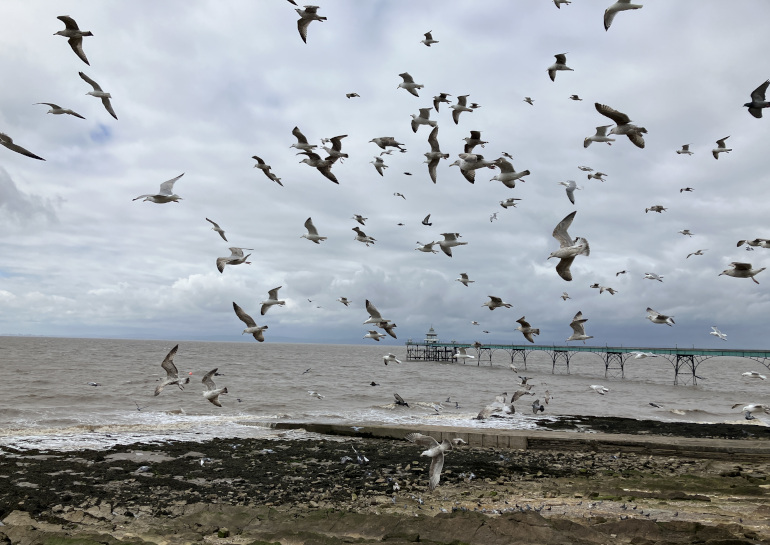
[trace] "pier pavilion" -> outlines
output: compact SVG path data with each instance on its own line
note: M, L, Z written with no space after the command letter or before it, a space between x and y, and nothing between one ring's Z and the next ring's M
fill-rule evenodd
M625 365L629 359L635 359L635 354L640 352L651 353L668 360L674 371L674 384L688 383L691 378L693 386L698 382L697 368L702 362L715 357L725 357L748 358L762 365L770 372L770 351L756 350L729 350L698 348L652 348L596 346L579 345L567 346L484 344L477 342L473 344L452 342L448 343L434 341L430 343L419 344L409 339L406 343L407 361L440 361L450 362L457 361L455 355L458 347L465 347L469 354L474 354L478 366L484 361L492 365L492 354L497 351L505 351L510 357L510 362L515 365L519 361L527 370L527 355L534 351L542 351L549 354L552 365L552 373L561 372L569 373L570 360L576 353L591 353L600 357L603 361L605 369L605 377L614 376L624 377Z

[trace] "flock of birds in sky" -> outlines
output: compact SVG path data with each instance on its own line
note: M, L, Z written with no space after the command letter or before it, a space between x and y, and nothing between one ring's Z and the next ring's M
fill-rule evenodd
M469 94L457 96L453 102L449 93L442 92L432 98L432 106L419 108L409 124L415 134L424 126L430 129L427 141L429 149L424 154L431 182L437 183L437 167L441 161L449 159L450 154L442 152L439 142L439 122L431 117L434 111L438 116L442 103L450 112L455 125L482 106L469 100ZM498 171L491 179L513 190L517 181L530 174L529 170L516 171L509 153L489 160L474 150L487 144L478 130L471 130L462 151L450 166L456 166L469 183L475 183L476 171L486 169ZM297 126L291 133L297 141L289 146L305 157L301 162L316 170L329 181L339 184L332 167L349 157L343 150L344 134L322 139L320 144L311 143ZM603 143L610 145L624 135L637 148L644 148L647 129L633 123L629 115L597 101L595 110L612 123L595 127L595 133L584 138L583 147ZM569 234L578 211L572 211L554 227L552 235L560 245L547 257L556 259L556 274L565 281L572 281L571 266L576 257L590 257L590 245L586 238ZM428 448L423 454L431 457L430 488L437 486L444 456L457 443L439 442L430 437L414 434L409 440ZM80 60L90 66L83 47L83 39L94 35L89 31L82 31L72 16L62 15L57 18L66 26L54 34L67 38L70 47ZM365 307L370 317L362 323L371 327L364 337L378 341L387 335L396 338L394 321L383 317L371 301L366 300ZM385 157L396 151L406 153L406 148L392 136L379 136L369 140L381 150L371 162L377 173L383 177L387 168ZM447 257L452 257L453 251L467 244L457 232L440 233L442 240L418 244L416 251L437 254L436 245ZM142 194L134 199L158 204L177 203L183 198L174 192L175 183L183 177L184 173L162 183L157 193ZM307 43L309 23L328 21L318 13L319 6L309 5L296 9L298 31L303 42ZM178 345L169 352L161 365L167 375L154 391L157 396L166 386L175 384L182 388L190 379L181 380L173 361ZM233 301L233 312L246 326L242 333L251 335L263 343L268 325L260 325L242 308ZM769 79L750 93L751 101L743 105L754 118L762 118L762 109L770 107L766 97ZM226 267L249 263L250 248L231 246L230 255L216 258L216 268L223 274ZM104 91L96 81L81 71L78 75L93 89L86 94L100 99L107 113L117 120L110 93ZM734 262L721 275L752 279L766 268L753 268L750 263ZM217 373L216 368L203 377L204 397L219 407L219 395L227 392L227 388L217 388L213 380ZM607 31L618 13L643 7L626 0L620 0L608 7L604 14L604 26ZM586 319L579 310L570 324L573 332L565 341L584 341L594 338L585 332ZM376 239L363 231L367 218L355 213L354 240L368 246L376 244ZM407 72L401 72L398 87L418 98L424 86ZM551 80L555 82L559 72L574 71L567 64L567 53L559 53L546 71ZM308 216L301 237L318 245L327 239ZM10 136L0 132L0 144L12 151L40 161L45 159L14 143ZM267 299L261 302L260 316L265 316L271 307L285 305L285 300L278 298L279 286L269 291ZM266 160L254 154L255 165L270 181L283 185ZM517 329L530 344L540 332L521 316ZM647 307L647 318L654 324L675 325L673 317ZM85 118L73 110L48 102L40 102L50 108L47 113ZM483 305L492 310L512 307L499 297L491 295ZM480 416L498 411L511 412L516 396L510 403L498 400L498 405L484 410ZM712 153L715 160L731 151L726 144L728 137L719 139ZM581 190L574 180L562 182L568 199L574 206L576 190ZM758 239L738 241L738 246L770 248L770 239ZM589 179L604 181L605 174L587 166L579 166ZM420 42L429 48L439 43L429 30ZM205 218L222 239L227 242L225 230L214 220ZM512 197L499 202L503 208L514 207L520 199ZM590 286L613 295L617 290L597 283ZM456 279L466 287L473 281L466 272ZM646 279L663 282L663 276L652 272L644 274ZM663 213L667 208L652 204L645 212ZM383 357L384 364L401 362L392 353ZM681 155L693 155L688 143L675 152ZM724 341L727 337L714 326L710 334ZM595 391L603 396L608 390L600 385L592 385ZM570 4L570 0L553 0L557 8ZM538 399L533 405L534 413L545 409ZM457 359L473 358L460 348ZM355 91L345 94L348 99L361 98ZM703 255L706 249L699 249L686 257ZM337 300L347 307L352 301L342 297ZM743 374L753 378L766 379L762 374ZM754 409L743 407L749 420ZM533 106L536 99L524 97L524 101ZM421 223L431 226L429 213ZM759 405L755 409L770 413L769 408ZM577 101L584 100L574 93L568 98ZM692 236L690 230L682 230L681 235ZM569 300L569 293L563 292L562 299ZM690 192L693 188L682 188L679 192ZM528 389L518 395L528 395Z

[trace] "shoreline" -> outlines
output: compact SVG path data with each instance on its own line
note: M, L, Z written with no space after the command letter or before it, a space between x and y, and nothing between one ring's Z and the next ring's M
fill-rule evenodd
M619 434L528 431L546 440L557 434L567 438L550 446L543 443L525 449L471 444L447 453L439 487L431 492L427 488L429 459L419 456L423 448L403 440L374 436L375 428L356 431L346 425L344 435L317 435L308 439L222 439L121 445L105 450L55 452L2 448L0 467L0 543L39 543L79 539L78 543L197 543L248 544L257 542L280 543L412 542L500 544L517 543L757 543L770 541L770 442L764 440L683 438L636 436L642 443L618 444ZM644 446L651 441L660 444L718 441L732 446L717 459L698 448L662 455ZM738 460L734 450L754 447L763 452ZM380 433L405 433L415 428L383 428ZM359 465L353 447L369 460ZM464 430L453 430L451 435L460 437ZM293 432L275 429L276 436Z

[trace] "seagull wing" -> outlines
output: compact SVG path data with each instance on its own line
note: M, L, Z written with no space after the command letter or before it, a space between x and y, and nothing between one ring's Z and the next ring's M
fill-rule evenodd
M313 223L311 218L308 218L304 224L304 226L307 230L309 234L313 236L317 236L318 232L316 228Z
M367 311L372 319L377 320L381 320L382 316L375 306L367 299L365 305Z
M303 144L307 144L308 142L306 138L303 134L299 129L296 125L292 131L292 134L296 137L299 143Z
M31 158L44 161L45 159L36 155L22 147L14 144L12 138L0 132L0 143L5 147L10 150L21 154Z
M414 432L416 433L410 433L405 436L405 439L411 442L427 447L431 448L439 445L437 440L431 436Z
M215 390L216 386L212 378L218 370L218 368L215 368L204 375L202 379L202 383L206 386L208 390Z
M160 189L159 194L164 195L169 195L169 196L173 194L173 186L176 181L184 175L184 172L178 176L164 182L160 185Z
M770 84L770 80L767 80L754 90L751 94L752 101L757 102L761 102L765 101L766 93L767 89Z
M561 258L556 267L557 274L566 281L571 281L572 277L570 269L571 265L575 258L575 256L571 256L573 257Z
M67 15L63 15L61 16L57 16L57 20L58 19L63 22L68 30L80 30L75 20L71 17Z
M239 319L245 323L249 327L256 327L255 321L239 306L233 301L233 307L235 312Z
M629 123L631 121L629 117L625 114L614 109L608 106L599 103L595 103L595 107L598 112L603 115L613 120L617 125L621 125Z
M552 236L560 242L560 247L571 246L573 245L573 239L568 235L568 230L577 212L573 211L557 224L553 231Z
M402 78L404 83L414 83L414 81L412 77L409 73L405 72L398 75Z
M100 87L98 83L89 77L84 73L81 71L80 73L79 71L79 76L93 87L94 91L97 91L102 92L102 88Z
M444 452L440 452L433 457L429 470L429 489L434 490L438 486L440 479L440 475L443 467L444 459Z
M90 64L86 56L82 47L82 37L78 36L76 37L70 37L68 40L69 45L75 54L85 63L90 66Z
M162 368L167 372L167 378L176 379L178 378L178 370L174 364L173 359L178 349L178 344L172 348L161 363Z

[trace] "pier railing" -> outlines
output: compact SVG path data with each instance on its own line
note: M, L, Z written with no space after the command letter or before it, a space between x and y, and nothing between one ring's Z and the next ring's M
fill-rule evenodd
M497 351L505 351L510 357L510 364L516 370L516 363L520 360L524 370L527 370L527 355L534 350L549 353L552 365L552 373L561 372L569 373L570 359L577 353L592 353L601 357L605 367L605 377L616 376L624 377L626 362L630 359L641 359L645 357L664 357L674 368L674 384L687 383L691 378L693 385L698 382L697 368L702 362L715 357L726 357L747 358L759 363L770 371L770 350L748 350L705 348L618 347L579 345L531 345L464 343L416 343L410 340L406 342L407 360L416 361L456 362L457 348L464 347L469 354L475 353L474 358L478 366L484 361L492 365L492 354ZM651 355L637 357L641 353ZM468 363L463 359L463 365Z

